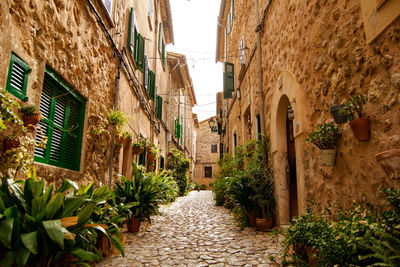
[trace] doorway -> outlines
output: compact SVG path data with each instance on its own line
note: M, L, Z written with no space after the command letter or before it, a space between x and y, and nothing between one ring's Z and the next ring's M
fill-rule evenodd
M296 159L295 142L293 128L293 120L286 116L286 123L287 159L287 165L286 169L287 181L289 189L289 193L290 219L294 217L298 217L298 203L297 184L296 163ZM292 110L290 104L288 106L288 110ZM288 116L290 113L288 111Z

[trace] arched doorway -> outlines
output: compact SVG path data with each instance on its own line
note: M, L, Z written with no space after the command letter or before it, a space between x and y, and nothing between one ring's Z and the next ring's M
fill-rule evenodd
M289 103L288 108L288 114L286 117L286 129L287 151L287 165L286 170L287 180L289 192L289 205L290 209L289 218L298 217L298 204L297 183L296 160L296 154L293 124L293 118L291 118L289 114L292 109L291 105Z

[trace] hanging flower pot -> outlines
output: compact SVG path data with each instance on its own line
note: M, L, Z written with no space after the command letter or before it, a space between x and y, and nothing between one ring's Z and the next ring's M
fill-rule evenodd
M4 151L7 151L16 148L18 148L21 144L19 140L16 136L9 136L4 139Z
M132 148L132 154L137 155L142 154L144 150L144 148L140 146L133 145Z
M392 179L399 179L400 177L400 147L398 147L393 149L382 152L375 155L376 160L379 162L388 177Z
M337 154L337 150L336 148L334 149L320 149L320 155L321 161L322 161L324 165L330 166L334 166L335 162L336 154Z
M343 104L340 105L335 105L331 107L330 108L330 112L333 117L336 124L342 124L348 121L346 115L340 113L339 110L346 106Z
M155 154L151 152L148 152L147 154L147 158L150 162L154 162L155 160Z
M369 139L369 125L368 118L364 117L363 117L356 119L349 122L351 128L358 141L368 141Z
M116 142L122 145L123 146L125 146L127 143L127 141L125 137L121 135L118 135L116 138Z
M22 119L23 119L24 126L30 131L36 130L35 129L35 128L40 120L40 115L32 115L34 116L27 115L23 115Z
M134 233L139 232L140 226L141 223L139 218L133 217L132 218L127 220L126 223L127 221L127 228L128 232Z
M151 172L154 170L154 165L153 164L149 164L148 167L148 171Z

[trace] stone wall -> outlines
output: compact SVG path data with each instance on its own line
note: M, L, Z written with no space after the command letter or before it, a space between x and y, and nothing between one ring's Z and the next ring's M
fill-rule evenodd
M400 57L400 18L395 19L373 42L367 44L360 0L348 0L272 1L266 16L261 36L262 48L263 99L258 92L258 77L257 50L249 63L252 51L257 42L255 30L257 25L254 1L235 1L235 13L232 31L228 36L227 50L232 51L239 48L240 40L244 35L245 45L245 59L248 69L241 84L237 79L240 70L239 57L233 57L227 60L235 63L236 88L240 86L241 99L229 100L230 105L234 102L229 117L229 147L233 148L232 139L233 131L241 132L239 145L251 137L255 138L256 130L256 116L259 112L260 100L264 100L264 114L267 135L271 138L271 158L275 168L276 194L279 201L287 203L279 209L287 209L288 188L285 181L286 133L281 121L286 119L287 105L283 109L283 103L289 100L295 113L294 128L296 153L299 211L304 212L308 201L318 202L319 206L323 207L337 203L348 207L354 200L359 200L363 191L367 193L369 201L376 204L381 199L380 188L390 186L400 186L400 181L388 179L373 155L400 145L400 101L399 97ZM333 121L328 107L348 101L350 95L365 94L368 100L363 112L369 118L371 138L368 142L358 142L351 131L348 123L342 125L343 133L338 145L338 153L334 167L322 166L317 149L304 141L308 133L314 130L318 124ZM248 123L245 117L247 109L251 112L252 135L248 134ZM260 1L260 21L268 1Z
M218 167L217 162L219 158L219 135L215 132L211 132L207 119L199 123L199 127L197 131L196 150L196 163L194 173L194 178L193 180L199 184L203 184L207 185L207 188L210 188L209 184L215 181L216 175L218 171ZM205 177L205 166L212 167L212 178ZM216 144L217 148L217 152L212 154L211 150L211 146Z

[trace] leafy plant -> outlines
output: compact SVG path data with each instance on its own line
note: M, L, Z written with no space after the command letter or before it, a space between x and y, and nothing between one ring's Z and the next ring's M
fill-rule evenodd
M29 116L36 116L40 114L37 110L36 106L32 104L30 104L28 105L22 106L20 109L20 110L24 115Z
M367 102L365 95L356 95L350 97L350 101L345 103L345 106L340 109L339 113L347 117L350 121L355 119L354 118L354 113L357 113L359 118L363 117L362 116L363 105Z
M132 133L128 131L125 131L121 133L122 137L126 138L133 139L133 134Z
M115 195L117 204L124 203L125 207L122 211L126 216L129 219L133 217L139 218L140 222L146 219L151 223L151 215L157 214L158 210L158 206L159 200L157 193L157 189L153 183L152 179L144 175L142 171L139 171L135 163L133 161L133 180L129 180L124 177L121 177L121 182L116 183Z
M175 180L170 176L169 176L167 171L162 171L162 172L158 174L154 173L146 173L147 179L152 179L152 182L156 189L157 194L157 198L158 198L161 204L167 204L173 202L178 197L179 193L179 188Z
M168 159L168 164L167 168L169 171L170 175L174 178L178 185L180 189L180 194L181 196L186 195L188 187L188 181L187 172L190 166L190 162L189 159L185 159L184 156L183 152L176 149L172 149L169 154Z
M116 126L118 128L119 128L125 124L126 122L127 124L127 119L126 114L118 110L112 109L107 114L109 124Z
M341 134L339 130L340 130L340 128L331 123L326 123L318 126L316 131L310 133L306 139L307 142L316 145L318 148L323 149L334 149Z
M8 95L7 91L3 89L0 89L0 133L4 130L6 129L6 123L11 122L11 123L15 123L18 125L23 126L23 123L19 117L15 112L14 110L19 108L20 106L17 102L11 99Z

